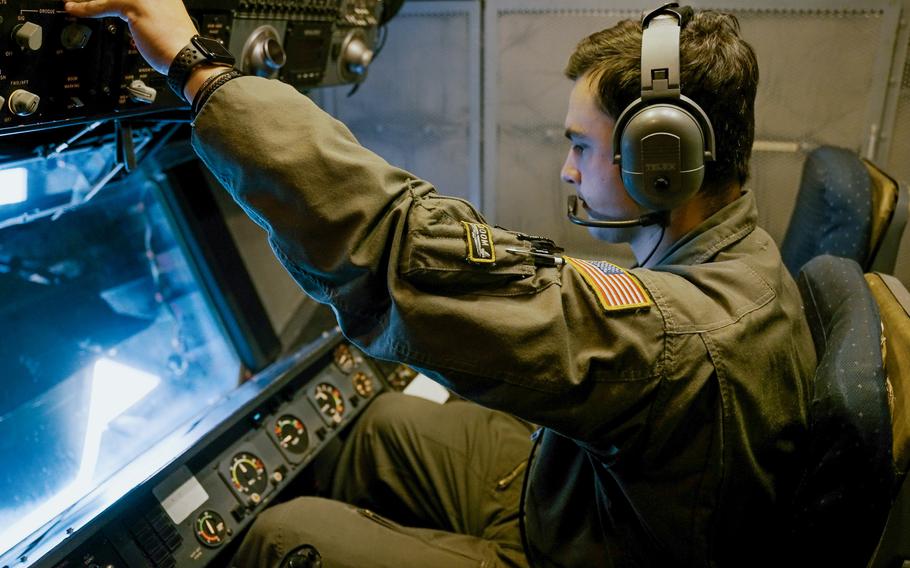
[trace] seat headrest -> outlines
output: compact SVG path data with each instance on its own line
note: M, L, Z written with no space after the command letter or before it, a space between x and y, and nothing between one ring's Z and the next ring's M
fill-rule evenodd
M828 254L850 258L864 263L869 249L869 240L872 215L872 203L870 195L870 174L855 151L831 146L821 146L810 152L805 161L794 211L781 247L782 256L789 271L795 276L803 265L812 258L821 254Z

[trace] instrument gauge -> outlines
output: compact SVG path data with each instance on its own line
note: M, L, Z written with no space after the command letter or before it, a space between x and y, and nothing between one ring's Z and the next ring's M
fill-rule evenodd
M226 532L226 527L223 519L217 512L210 510L204 510L197 516L194 527L195 534L200 543L211 548L216 548L224 543Z
M330 383L321 383L314 389L314 397L318 410L330 421L336 424L341 422L345 409L345 401L339 389Z
M403 391L418 374L415 370L405 365L400 364L395 369L387 378L390 386L396 391Z
M230 475L232 484L238 492L249 495L253 503L258 503L268 486L268 481L265 466L261 459L251 453L241 452L233 457L230 467Z
M283 415L276 421L273 432L279 444L284 449L295 454L302 454L307 450L309 443L309 438L305 427L302 421L293 415Z
M374 388L372 379L366 374L362 372L356 372L352 378L353 386L356 393L363 398L368 398L373 394Z
M333 355L335 364L343 373L348 374L353 370L357 362L355 355L347 344L340 344L335 350Z

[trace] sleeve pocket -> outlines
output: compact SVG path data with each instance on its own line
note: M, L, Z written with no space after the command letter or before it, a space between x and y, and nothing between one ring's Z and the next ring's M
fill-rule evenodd
M532 292L540 288L540 278L534 278L538 271L528 257L507 252L507 248L527 248L527 244L509 231L487 226L484 220L468 202L459 199L434 195L416 200L408 215L407 228L398 267L400 276L411 284L424 288L477 293L484 292L496 295L513 295ZM479 262L472 260L471 225L487 227L480 230L490 236L490 245L495 261Z

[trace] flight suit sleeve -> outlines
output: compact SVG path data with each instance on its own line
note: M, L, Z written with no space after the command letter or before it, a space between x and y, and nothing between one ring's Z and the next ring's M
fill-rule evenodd
M193 143L197 153L253 220L263 227L278 258L309 296L332 306L345 335L373 356L408 363L466 398L546 426L583 442L632 436L645 425L656 395L665 357L663 318L642 288L644 301L608 306L597 286L597 274L586 274L573 265L537 268L527 256L507 252L506 248L528 248L528 243L514 233L489 226L467 201L438 195L432 186L360 146L348 130L291 87L275 81L247 77L230 81L211 97L194 122Z

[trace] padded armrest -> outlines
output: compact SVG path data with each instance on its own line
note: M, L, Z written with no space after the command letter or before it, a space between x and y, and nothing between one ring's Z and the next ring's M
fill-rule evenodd
M810 260L799 274L798 283L818 356L810 407L810 433L803 456L806 461L804 474L794 495L792 525L795 548L801 548L796 565L864 566L872 554L883 530L893 497L895 473L892 461L891 417L882 358L882 327L877 307L858 263L849 259L823 255Z

